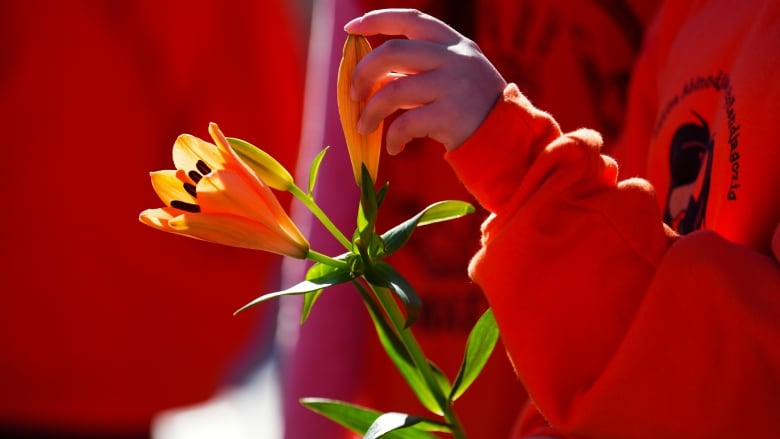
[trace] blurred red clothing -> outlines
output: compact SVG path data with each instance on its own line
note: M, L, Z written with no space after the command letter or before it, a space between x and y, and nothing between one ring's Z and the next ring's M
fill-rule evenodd
M93 432L146 431L152 415L160 410L207 399L224 380L229 363L260 321L271 317L271 308L259 308L235 318L231 312L277 284L278 256L220 246L157 232L137 222L139 211L162 205L150 186L148 171L173 168L170 151L177 134L187 132L208 140L207 123L215 120L228 136L241 137L273 153L287 166L295 162L301 122L303 39L286 2L141 2L37 1L0 4L0 111L6 148L2 196L5 206L0 233L5 256L1 270L3 303L0 316L0 427L64 432Z
M603 154L601 135L586 129L563 133L553 116L534 107L515 84L509 85L487 118L467 142L446 156L464 183L492 215L483 225L482 247L470 264L471 275L485 291L516 369L539 411L519 424L516 437L550 434L548 426L583 437L603 438L780 437L780 344L780 270L779 266L780 216L776 120L780 91L774 78L780 64L776 43L780 34L780 4L770 0L734 5L731 1L666 1L650 29L633 75L624 139L612 151L614 158ZM712 23L724 24L713 34Z

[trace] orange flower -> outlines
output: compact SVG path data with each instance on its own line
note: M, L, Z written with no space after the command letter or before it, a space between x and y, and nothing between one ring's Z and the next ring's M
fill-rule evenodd
M302 259L309 253L309 244L284 210L271 190L233 150L216 124L210 123L209 132L216 145L190 135L179 135L173 147L173 160L177 170L150 172L153 188L167 207L145 210L138 216L141 222L157 229L230 246L261 250Z
M381 144L382 128L381 122L376 130L366 135L359 134L357 130L357 123L365 105L365 101L355 102L350 97L351 80L356 64L372 49L366 38L360 35L348 35L343 50L343 54L339 68L337 82L337 99L340 118L355 178L359 186L361 181L361 164L365 165L372 179L376 182Z

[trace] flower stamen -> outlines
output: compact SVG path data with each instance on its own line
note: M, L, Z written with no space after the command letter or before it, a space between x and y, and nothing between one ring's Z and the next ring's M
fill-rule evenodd
M188 183L183 183L183 187L185 191L197 199L197 195L196 186L192 184Z
M196 167L199 172L203 175L209 174L211 171L210 167L204 162L202 160L198 160L196 164Z
M187 173L187 174L193 181L193 182L197 184L201 179L204 176L197 171L193 170L192 170Z
M170 204L171 207L188 212L193 213L200 213L200 206L196 204L190 203L185 202L177 200L172 200Z

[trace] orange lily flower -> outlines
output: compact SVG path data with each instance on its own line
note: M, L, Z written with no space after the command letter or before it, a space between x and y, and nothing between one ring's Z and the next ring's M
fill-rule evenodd
M177 169L152 172L150 174L154 190L167 207L146 210L140 213L139 220L143 223L160 230L226 245L266 251L302 259L309 253L309 243L294 224L270 189L247 164L240 159L216 124L211 123L208 131L216 144L209 143L191 135L179 135L173 147L173 160Z
M376 182L382 136L382 123L380 123L376 130L366 135L359 134L357 130L357 123L365 105L365 101L355 102L350 97L351 81L355 67L362 58L372 50L365 36L349 34L347 38L343 50L343 54L339 68L337 82L337 99L340 118L355 178L359 186L361 181L361 164L365 165L372 179Z

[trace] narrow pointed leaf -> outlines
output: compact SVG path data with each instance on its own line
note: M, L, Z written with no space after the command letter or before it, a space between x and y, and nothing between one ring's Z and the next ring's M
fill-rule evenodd
M326 147L316 155L311 165L309 174L308 191L308 195L312 196L317 179L318 178L319 172L320 167L325 155L329 148L330 147Z
M320 398L305 398L300 401L304 406L313 411L332 420L354 432L363 435L367 432L373 423L381 416L380 412L344 402ZM436 437L426 431L449 431L446 426L436 421L420 419L415 426L420 428L408 428L402 431L391 432L382 437L389 439L436 439Z
M374 231L378 207L377 202L376 193L374 189L374 184L364 164L361 169L362 170L361 189L361 196L357 222L360 239L367 245L370 241Z
M388 433L402 429L407 429L420 423L423 419L403 413L391 412L380 414L371 425L363 437L363 439L378 439L384 437L389 437Z
M371 259L376 259L376 257L384 254L385 244L381 237L375 234L371 235L371 241L367 247L368 249L368 254L371 255Z
M405 370L411 370L417 375L412 359L405 347L401 339L397 333L388 322L380 306L368 290L361 284L357 281L353 281L361 296L369 314L373 321L380 341L393 362L401 369L401 373L406 376ZM383 291L378 291L377 294L383 293ZM390 293L385 288L384 292Z
M454 382L449 400L453 402L464 393L479 375L490 356L496 344L499 337L499 331L491 309L488 309L477 322L469 335L466 346L466 350L460 370Z
M327 279L331 276L337 275L345 270L343 269L320 263L315 263L306 271L305 280L310 280ZM310 314L315 302L320 296L324 289L325 288L320 289L304 295L302 307L300 324L303 325ZM334 258L334 259L346 262L352 255L350 253L346 253ZM347 270L351 272L353 270ZM352 276L354 279L354 274Z
M385 351L423 406L433 413L441 415L442 413L436 400L413 361L400 337L387 321L380 307L369 292L358 281L353 282L360 293L371 317L379 339ZM377 294L392 294L387 289L377 288ZM444 394L450 393L448 389Z
M324 290L324 288L321 288L304 295L300 318L300 324L303 325L307 320L316 301ZM307 270L305 280L315 279L323 277L334 271L334 268L320 263L316 263Z
M417 226L422 226L458 218L474 212L475 211L474 206L467 202L456 200L447 200L434 203L430 205L423 210L423 214Z
M376 199L377 207L380 207L383 201L389 187L389 182L386 182L376 193Z
M323 276L305 280L287 289L263 295L255 299L234 312L235 315L251 307L268 300L279 297L289 295L293 295L311 293L331 286L349 281L353 279L352 273L346 268L341 268L328 271Z
M385 248L383 256L388 256L396 251L404 245L411 236L416 227L432 224L438 222L454 219L474 212L474 207L470 204L466 202L454 200L436 202L428 206L420 212L411 218L396 226L386 232L381 236L384 242Z
M370 267L364 275L371 284L391 289L394 293L401 301L406 312L405 328L407 328L416 321L419 316L422 306L422 302L419 296L409 282L404 278L390 265L382 261L375 261L373 266Z
M442 394L449 395L451 391L451 384L449 380L446 375L434 362L428 361L429 366L435 377L442 391Z
M326 279L339 274L347 270L345 267L336 267L318 262L314 264L308 269L304 279L314 281L321 279ZM342 262L347 262L353 255L350 253L345 253L333 258L334 260Z
M300 324L303 325L307 320L316 301L320 296L325 289L321 289L314 291L310 293L304 294L302 307L300 319Z

